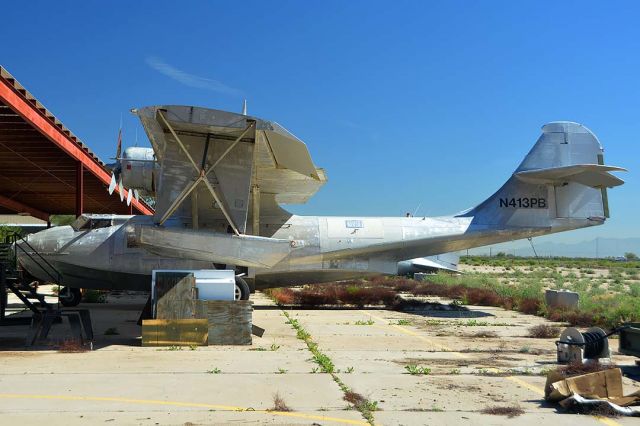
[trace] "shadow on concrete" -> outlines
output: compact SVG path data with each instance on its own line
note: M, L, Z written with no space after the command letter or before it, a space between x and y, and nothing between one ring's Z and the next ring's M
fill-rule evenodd
M94 334L93 349L97 350L111 346L117 345L137 347L141 345L141 327L136 323L146 302L147 294L120 294L116 293L108 296L105 303L82 303L74 309L86 309L90 311ZM429 318L476 318L493 316L480 310L470 310L465 307L431 302L413 306L407 306L403 309L394 310L380 306L323 306L319 307L307 306L289 306L283 307L272 305L260 305L254 306L255 311L276 310L284 309L296 311L315 310L338 311L376 311L385 310L404 313ZM26 338L29 332L29 325L20 325L0 326L0 352L17 351L45 351L58 350L65 342L75 338L66 317L62 322L52 326L49 336L45 343L34 346L26 346ZM31 312L25 311L10 316L30 318Z
M433 302L427 302L420 305L413 306L399 307L395 309L382 306L366 306L362 307L354 306L333 305L321 306L311 306L289 305L284 306L272 305L266 305L254 306L254 310L258 311L263 310L291 310L296 311L315 310L338 311L368 311L366 310L376 311L385 310L393 312L400 312L424 317L445 318L471 318L492 317L496 316L490 313L478 310L470 310L463 306L458 306Z
M621 369L623 376L624 376L637 382L640 382L640 365L636 364L637 365L619 366L621 365L617 366ZM640 362L640 360L637 360L636 363Z
M416 315L424 317L443 318L448 318L452 319L459 318L479 318L492 317L496 316L490 313L476 310L427 310L423 311L402 311L409 314Z
M141 346L141 328L137 325L137 321L146 302L147 294L128 294L116 293L106 297L106 303L81 303L77 306L68 310L89 309L94 337L93 346L94 350L116 345L131 346ZM32 346L27 346L27 337L30 331L30 324L31 312L27 310L8 316L9 324L0 326L0 353L10 351L45 351L58 350L71 341L76 341L77 337L73 333L69 322L66 317L52 325L48 338ZM21 324L11 324L14 318L24 318L28 322ZM78 350L91 348L88 343L86 348L79 344Z

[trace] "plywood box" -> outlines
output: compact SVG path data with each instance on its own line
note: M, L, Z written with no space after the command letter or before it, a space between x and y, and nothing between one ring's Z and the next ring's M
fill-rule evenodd
M196 317L201 318L206 318L209 325L209 334L208 341L210 345L252 345L252 301L214 301L196 300L195 305Z
M186 273L164 272L157 272L154 290L154 299L156 303L155 312L155 318L160 319L188 319L195 318L195 309L194 302L197 297L197 291L193 274Z
M153 319L151 320L143 320L142 325L142 346L193 346L191 345L206 346L208 343L208 339L209 325L207 319Z

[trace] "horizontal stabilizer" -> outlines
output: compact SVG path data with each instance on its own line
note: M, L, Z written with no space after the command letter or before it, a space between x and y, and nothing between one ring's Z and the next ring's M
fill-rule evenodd
M238 266L270 268L287 256L291 250L291 244L289 240L243 235L236 235L178 228L166 228L151 226L136 226L136 239L139 244L150 252L158 255L176 258L209 261L214 263L229 264Z
M572 165L523 171L515 173L516 178L526 183L539 184L549 184L558 185L570 182L575 182L593 188L602 188L618 186L624 184L623 180L609 173L611 171L627 171L624 168L612 166L593 164L578 164Z

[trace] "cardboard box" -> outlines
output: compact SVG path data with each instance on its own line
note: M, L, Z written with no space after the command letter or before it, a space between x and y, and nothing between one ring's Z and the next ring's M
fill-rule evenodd
M614 368L593 373L585 374L568 378L562 378L559 373L553 372L548 375L545 390L545 399L549 401L561 401L575 394L590 399L599 399L608 401L623 407L636 404L640 401L640 391L638 391L626 396L623 394L622 375L620 368Z

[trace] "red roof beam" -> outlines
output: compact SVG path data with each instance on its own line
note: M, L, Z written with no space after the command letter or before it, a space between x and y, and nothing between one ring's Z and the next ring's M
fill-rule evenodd
M105 185L109 184L111 177L107 172L99 163L95 157L88 155L86 151L68 136L61 131L62 126L53 125L49 120L45 119L37 109L14 91L14 89L5 83L4 79L0 79L0 99L8 105L34 127L50 140L73 158L81 162L83 166L100 179ZM136 209L144 214L154 214L151 210L134 198L131 203ZM128 194L126 189L123 196L126 198Z
M27 213L32 216L45 221L49 222L49 214L35 208L26 205L20 202L6 197L0 194L0 206L13 211L20 214Z

